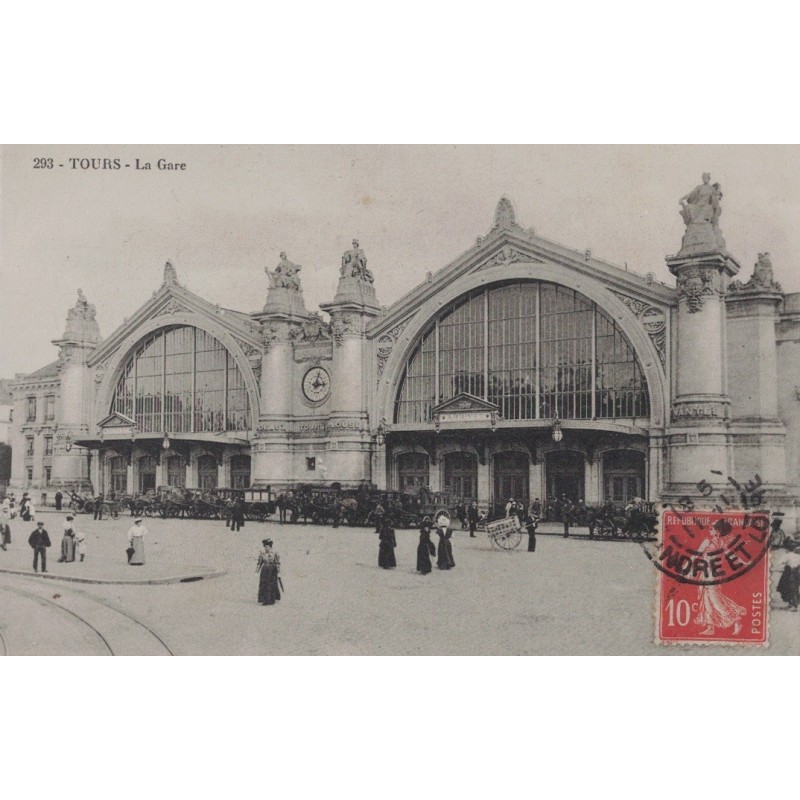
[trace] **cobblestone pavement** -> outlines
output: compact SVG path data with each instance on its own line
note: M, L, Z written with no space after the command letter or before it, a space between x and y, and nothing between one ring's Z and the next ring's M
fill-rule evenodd
M52 539L48 578L33 575L27 538L34 525L13 520L10 550L0 553L0 651L10 654L345 655L678 654L800 654L797 619L773 596L769 649L706 647L684 651L653 644L655 572L638 544L540 535L536 553L527 553L525 539L514 552L492 550L485 534L471 540L466 532L456 531L454 542L455 569L423 576L415 574L417 531L397 530L397 569L387 571L377 568L378 538L371 529L249 523L235 534L221 522L147 519L146 564L140 568L126 565L128 518L100 523L79 515L77 528L86 534L88 554L85 563L57 564L63 514L42 514ZM273 607L257 605L256 557L262 537L271 537L281 557L285 597Z

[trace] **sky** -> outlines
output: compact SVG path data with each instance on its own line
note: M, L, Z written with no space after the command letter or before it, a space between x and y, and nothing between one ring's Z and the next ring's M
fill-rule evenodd
M59 338L79 287L96 307L102 336L108 336L160 287L165 260L174 262L180 283L213 303L247 312L261 310L269 284L263 269L276 267L282 249L299 265L306 307L311 311L334 296L342 254L357 237L373 272L379 302L388 306L433 272L450 263L490 229L496 204L504 194L514 203L518 222L541 236L638 272L674 285L663 258L678 252L684 228L678 202L708 171L723 188L721 231L746 281L760 252L770 251L775 274L786 292L800 291L800 146L565 146L388 146L153 146L3 146L0 152L0 271L4 288L0 300L0 378L33 371L58 357L51 340ZM121 169L82 169L78 159L120 159ZM185 170L158 170L157 159L186 164ZM51 159L54 168L34 168L35 159ZM151 163L152 170L135 169L136 160Z

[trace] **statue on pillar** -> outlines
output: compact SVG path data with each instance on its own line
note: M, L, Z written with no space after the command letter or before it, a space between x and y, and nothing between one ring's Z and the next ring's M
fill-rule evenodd
M769 252L759 253L757 262L750 280L743 284L739 280L732 281L729 287L729 291L733 293L744 291L765 291L780 292L782 291L780 283L774 280L773 270Z
M354 277L369 283L374 283L374 277L371 272L367 267L367 260L363 250L359 246L359 241L355 239L352 241L353 249L344 253L342 257L342 263L340 274L343 277Z
M265 270L270 282L270 288L285 288L299 291L301 287L298 273L303 268L299 265L289 261L285 252L280 252L280 261L272 273L267 267Z
M725 250L725 243L718 225L721 209L722 191L719 183L711 184L711 177L709 173L702 173L702 183L680 199L680 213L687 227L682 244L681 254Z
M176 270L172 262L168 260L165 264L164 268L163 285L170 286L178 286L177 274Z

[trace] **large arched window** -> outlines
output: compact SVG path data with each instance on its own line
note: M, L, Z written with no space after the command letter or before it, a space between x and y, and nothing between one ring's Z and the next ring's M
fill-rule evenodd
M231 430L246 430L251 427L248 395L244 379L232 356L219 341L201 329L188 325L160 329L143 339L125 365L116 387L111 409L134 419L142 432L213 432Z
M443 310L422 337L407 363L395 405L395 423L430 422L432 408L464 391L497 404L504 419L550 419L557 414L563 419L624 418L649 417L650 410L647 384L631 345L614 321L594 303L574 290L545 282L519 281L502 284L465 295Z

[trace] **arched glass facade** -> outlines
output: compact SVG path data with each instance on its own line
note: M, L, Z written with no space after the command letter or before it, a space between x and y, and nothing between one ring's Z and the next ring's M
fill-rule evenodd
M443 310L426 332L408 360L395 405L395 423L419 423L431 421L432 408L464 391L497 404L504 419L514 420L552 418L557 414L563 419L608 419L649 417L650 407L647 383L630 344L614 321L589 299L570 289L546 282L518 281L479 290L462 297Z
M232 356L219 341L201 329L189 326L175 326L161 329L147 336L138 346L126 364L116 387L111 409L134 419L142 432L175 432L180 433L248 430L251 426L249 399L244 379Z

